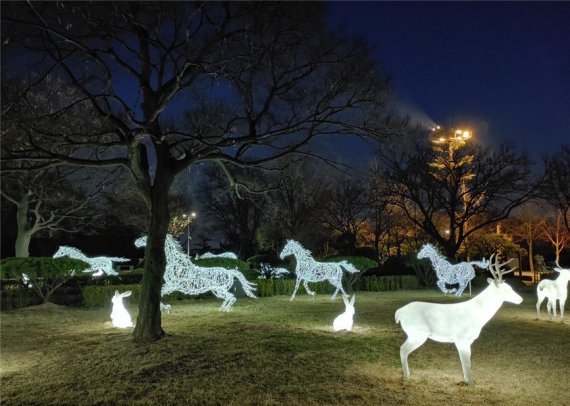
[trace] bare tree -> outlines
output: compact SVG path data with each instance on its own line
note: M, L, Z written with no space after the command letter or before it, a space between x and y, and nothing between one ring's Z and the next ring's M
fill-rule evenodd
M447 256L454 257L466 238L476 231L508 216L513 209L529 199L533 188L530 184L529 175L530 163L525 154L517 153L511 145L502 145L496 149L474 145L469 145L457 150L450 158L442 159L438 151L420 143L414 143L408 151L400 152L384 150L380 155L380 160L384 167L385 186L382 192L389 197L391 202L401 208L408 218L442 246Z
M256 235L262 220L262 213L265 197L263 193L252 193L258 190L266 190L263 184L253 185L255 177L259 178L259 172L255 173L250 170L238 170L233 173L236 179L247 178L247 191L241 191L241 197L237 195L236 190L230 187L227 177L215 167L211 166L204 171L202 180L199 187L199 196L201 203L201 213L208 218L209 235L220 235L224 247L237 253L239 258L247 258L257 253Z
M570 231L564 226L564 212L559 211L542 222L542 231L544 236L552 245L555 251L555 261L558 265L561 252L567 247L570 242Z
M331 231L334 238L335 236L335 243L340 250L352 254L356 249L359 236L366 226L371 212L371 207L369 203L367 186L364 182L348 178L339 181L327 194L327 198L324 204L321 220Z
M515 212L513 216L507 224L507 229L510 234L521 239L526 243L530 270L534 276L535 271L534 264L534 241L542 237L543 233L544 219L539 213L539 209L535 201L530 201L520 206ZM522 268L518 270L522 272Z
M545 171L544 177L540 187L543 198L555 208L562 213L562 219L568 231L570 231L570 145L562 145L560 151L545 159L544 163Z
M75 233L81 231L85 233L91 233L93 228L98 226L101 216L97 214L97 203L101 204L106 193L105 187L109 185L108 179L99 179L95 183L83 178L83 188L76 186L82 179L76 171L65 171L57 168L49 171L18 172L2 177L1 196L16 207L16 214L17 234L15 244L15 257L28 257L30 241L36 235L46 232L53 234L58 232Z
M294 153L307 153L306 147L314 137L339 134L385 135L379 125L390 86L371 61L368 48L363 42L342 37L326 28L323 3L162 3L130 2L100 3L30 3L3 5L3 59L31 65L17 71L23 76L32 69L39 74L26 77L30 85L41 84L48 74L59 77L77 96L62 98L61 107L49 114L49 120L63 120L73 110L83 110L99 118L98 122L56 133L42 116L17 122L27 137L21 149L4 151L4 162L25 162L25 167L44 168L60 165L101 166L121 165L128 168L150 213L143 283L134 338L138 341L153 341L163 336L159 306L162 281L165 266L164 243L169 221L168 193L176 176L190 166L203 161L215 162L225 171L231 186L239 190L241 186L229 170L228 164L246 167L262 167L272 161ZM10 58L18 52L24 53L28 58ZM71 149L83 148L81 154L67 152ZM183 113L187 114L184 120L171 119ZM13 65L7 68L13 74L17 68Z

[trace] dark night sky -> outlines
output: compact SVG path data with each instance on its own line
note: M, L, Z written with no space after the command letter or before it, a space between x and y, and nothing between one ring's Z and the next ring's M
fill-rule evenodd
M348 33L362 35L374 46L375 56L392 78L405 110L412 116L427 123L431 120L448 127L466 123L476 131L476 136L482 143L512 140L536 157L554 152L561 143L570 143L570 3L518 2L499 3L477 2L434 3L386 2L331 2L331 24L343 27Z

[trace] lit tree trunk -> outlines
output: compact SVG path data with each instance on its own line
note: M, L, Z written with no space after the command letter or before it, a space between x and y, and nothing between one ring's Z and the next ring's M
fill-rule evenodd
M32 231L28 225L29 193L25 194L21 201L17 205L17 235L15 245L15 253L16 257L29 257L29 246L32 235Z
M157 166L155 178L150 190L150 223L145 252L145 262L141 295L139 302L139 311L135 329L133 333L135 341L142 342L149 342L158 340L165 334L161 326L161 314L160 309L161 291L166 263L164 248L170 217L168 202L168 195L175 176L160 155L166 153L159 148L157 152Z
M529 240L527 241L528 245L528 249L529 265L530 271L534 276L535 268L534 270L533 253L533 240Z

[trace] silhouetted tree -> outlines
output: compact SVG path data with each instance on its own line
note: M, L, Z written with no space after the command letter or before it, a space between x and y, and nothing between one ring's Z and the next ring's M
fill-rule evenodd
M530 198L533 187L530 183L530 162L525 154L517 153L511 145L502 145L496 148L468 145L458 150L451 156L442 157L441 153L426 145L415 143L408 150L401 152L385 150L380 154L380 161L384 167L383 175L385 179L383 193L390 197L390 202L400 208L413 223L422 229L443 248L447 256L454 257L466 238L476 231L508 216L514 208L522 204Z
M261 167L276 159L295 153L306 153L306 147L314 137L332 134L356 134L383 137L384 104L390 89L388 80L374 67L367 44L329 31L325 18L325 5L321 3L217 2L206 3L172 2L125 2L103 3L28 2L3 4L2 23L4 75L8 72L24 76L30 86L40 85L49 73L71 88L73 97L61 97L60 107L47 115L34 116L17 123L27 137L22 148L3 151L6 164L17 162L38 169L60 165L107 166L122 165L128 169L149 212L149 233L146 247L144 277L134 338L139 341L153 341L163 336L159 303L165 265L164 242L170 218L168 196L175 177L190 166L205 161L216 163L226 174L231 187L241 189L228 166ZM53 131L53 120L66 120L66 115L82 109L100 120L74 124L77 128L63 132ZM3 108L11 100L2 100Z

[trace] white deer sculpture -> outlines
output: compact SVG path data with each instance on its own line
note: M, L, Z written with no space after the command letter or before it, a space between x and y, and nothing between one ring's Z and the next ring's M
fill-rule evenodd
M547 310L550 320L556 317L556 301L559 300L560 312L560 318L563 319L565 302L567 297L567 285L570 278L570 269L562 269L558 263L556 263L557 267L553 269L560 274L556 280L542 280L537 286L537 292L538 300L536 305L537 313L537 319L540 319L540 306L544 299L548 297Z
M461 303L445 304L438 304L422 302L413 302L397 310L395 314L396 323L400 323L402 328L407 333L407 339L400 349L400 354L404 377L404 381L408 381L410 374L408 364L408 355L419 347L429 338L437 342L454 343L459 353L465 382L470 385L475 385L471 372L471 344L478 338L483 327L494 315L505 301L517 304L522 303L522 298L502 279L503 275L514 270L514 268L504 271L500 269L510 261L498 264L497 258L493 263L493 256L491 256L489 268L494 279L488 278L489 286L478 295L470 300Z

